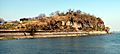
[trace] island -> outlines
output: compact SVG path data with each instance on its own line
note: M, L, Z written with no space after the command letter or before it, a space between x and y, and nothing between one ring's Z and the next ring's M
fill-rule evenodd
M94 35L109 34L110 32L109 33L110 28L105 26L104 21L99 17L97 17L93 15L83 12L80 10L73 10L69 9L68 11L64 12L57 11L53 12L48 16L44 15L46 14L41 14L35 17L27 18L20 18L19 21L15 20L11 21L4 21L1 17L0 20L0 39L13 38L17 39L24 38L40 38L55 37L61 37L76 36L85 36Z

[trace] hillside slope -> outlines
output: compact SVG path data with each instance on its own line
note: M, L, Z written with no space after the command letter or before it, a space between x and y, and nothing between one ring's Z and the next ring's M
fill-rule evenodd
M10 23L12 24L8 23L4 24L4 25L0 27L3 28L7 25L6 24L10 25L9 24L11 25L10 26L4 29L8 29L21 30L42 30L57 31L103 31L109 28L107 27L105 27L104 22L102 19L93 15L92 15L82 12L79 10L74 11L70 9L69 11L68 9L68 11L64 13L65 12L60 12L58 11L51 13L52 14L48 17L43 14L40 15L36 17L32 18L21 18L20 21L22 22L16 22L18 23L14 22L16 23Z

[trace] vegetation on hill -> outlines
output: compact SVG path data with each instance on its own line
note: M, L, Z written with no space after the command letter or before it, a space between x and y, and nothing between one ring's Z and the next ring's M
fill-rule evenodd
M61 11L52 12L49 17L44 14L40 14L39 16L31 18L21 18L19 23L18 21L8 22L6 23L1 26L0 25L0 29L7 29L22 30L26 30L24 31L29 30L34 30L32 31L40 30L55 31L102 31L106 30L106 28L103 21L100 17L97 17L93 15L88 14L79 10L74 11L70 9L66 12L59 12Z

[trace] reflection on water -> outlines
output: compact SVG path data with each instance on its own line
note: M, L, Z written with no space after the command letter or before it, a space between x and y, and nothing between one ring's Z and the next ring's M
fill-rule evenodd
M101 35L97 36L81 37L74 37L58 38L50 38L34 39L30 39L16 40L12 40L0 41L0 54L119 54L120 52L120 33L115 33L117 34Z

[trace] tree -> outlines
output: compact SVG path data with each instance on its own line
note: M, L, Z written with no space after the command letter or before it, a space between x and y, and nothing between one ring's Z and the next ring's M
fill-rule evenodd
M49 14L51 15L49 16L54 16L54 12L53 12Z
M56 12L53 12L49 15L53 16L56 15L60 16L60 11L54 11Z
M62 13L61 11L60 16L65 16L66 15L63 11Z
M105 27L105 30L108 34L110 29L109 27Z
M55 15L61 16L60 15L60 11L55 11Z
M2 18L0 18L0 23L4 22L4 19Z
M37 26L33 24L28 24L27 26L26 24L26 29L24 30L29 32L27 33L30 33L31 36L35 35L36 29L37 31Z
M20 21L28 21L30 19L26 18L21 18Z
M82 11L81 10L77 10L76 13L80 14Z
M46 16L46 15L42 13L38 15L38 18L42 18Z

